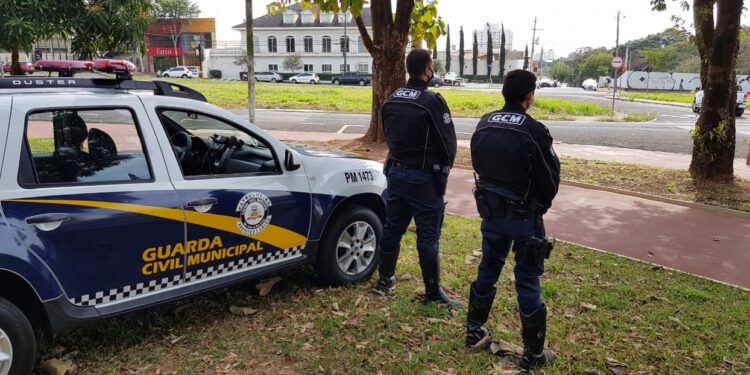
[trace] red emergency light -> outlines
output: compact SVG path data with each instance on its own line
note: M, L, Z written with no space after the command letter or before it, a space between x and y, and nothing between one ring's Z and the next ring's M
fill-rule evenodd
M90 61L68 60L39 60L34 64L34 68L36 71L57 72L74 72L91 71L94 63Z
M119 75L125 75L130 74L136 70L135 65L129 61L125 60L103 59L97 59L93 64L93 70L103 72L109 73L113 73Z

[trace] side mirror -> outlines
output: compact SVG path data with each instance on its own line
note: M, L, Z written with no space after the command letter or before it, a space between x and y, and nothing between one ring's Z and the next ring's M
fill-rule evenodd
M694 90L695 94L696 93L698 92L702 90L701 89L700 87L696 87Z
M285 160L284 165L286 170L289 171L293 171L298 169L302 166L301 165L298 161L295 160L294 155L291 151L287 149L285 152Z

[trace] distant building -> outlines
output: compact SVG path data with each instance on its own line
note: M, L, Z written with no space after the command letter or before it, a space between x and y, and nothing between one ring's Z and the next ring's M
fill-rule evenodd
M485 24L483 30L474 30L477 34L478 47L480 51L486 51L488 43L488 29L492 37L492 42L493 48L500 48L502 30L500 24L494 24L490 23L489 26ZM513 33L511 30L505 29L506 41L506 50L513 50ZM472 42L473 35L469 35L469 47Z
M372 58L366 48L351 13L339 13L319 12L314 9L302 9L301 4L291 4L284 13L261 16L253 20L255 71L271 71L288 73L292 71L284 69L283 62L286 57L293 54L300 54L303 66L297 71L309 71L319 73L339 74L346 71L357 71L363 73L372 73ZM245 54L246 38L246 22L232 28L241 34L240 48L230 49L215 49L209 52L211 69L221 70L225 79L239 77L240 66L234 63L240 56ZM368 31L372 33L372 25L370 8L364 8L361 14ZM344 51L346 51L346 65L344 65Z
M147 68L149 72L163 71L177 65L194 66L201 66L202 56L204 50L213 48L216 43L216 24L214 18L195 18L181 28L177 41L176 49L171 38L170 21L165 19L153 21L148 27L146 37L147 59Z
M506 74L512 70L523 68L524 51L514 51L506 50L506 57L505 72ZM478 54L477 71L477 75L483 76L487 76L487 52L480 49ZM464 72L463 76L470 79L474 75L472 58L473 54L471 50L465 53L464 66ZM493 51L492 75L498 75L500 68L499 63L500 55L499 48ZM459 54L458 50L451 53L451 63L450 72L459 72L458 60ZM438 59L445 67L445 51L438 51Z

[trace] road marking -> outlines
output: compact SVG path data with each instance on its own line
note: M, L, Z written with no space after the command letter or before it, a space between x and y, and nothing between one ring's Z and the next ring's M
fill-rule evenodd
M327 125L323 123L311 122L303 122L299 124L302 125L311 125L320 126Z
M341 134L345 132L348 128L353 127L364 127L366 128L370 126L358 125L345 125L336 132L339 134Z
M460 132L456 132L457 135L473 135L473 133Z

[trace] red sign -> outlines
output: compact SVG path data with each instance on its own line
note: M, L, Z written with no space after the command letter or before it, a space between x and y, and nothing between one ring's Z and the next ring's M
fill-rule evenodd
M616 70L622 68L623 64L623 60L620 56L616 56L612 59L611 64L611 66Z
M177 56L181 55L181 49L179 48L176 49L171 47L148 47L148 56Z

